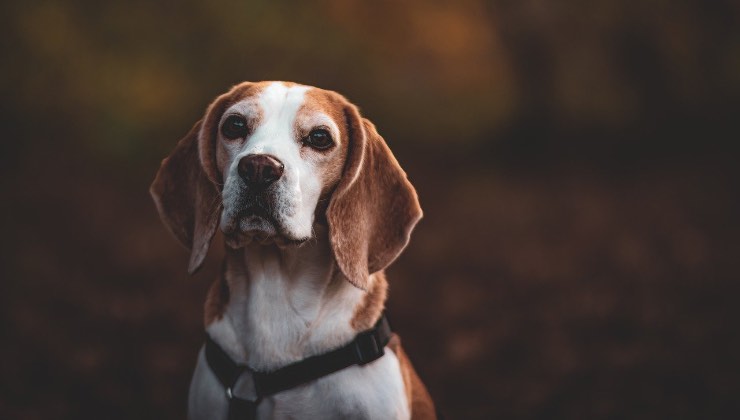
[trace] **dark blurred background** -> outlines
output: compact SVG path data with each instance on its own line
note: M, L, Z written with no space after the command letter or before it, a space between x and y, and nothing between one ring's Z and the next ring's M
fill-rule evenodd
M195 278L186 276L186 253L162 227L146 190L160 163L214 97L241 80L291 80L336 90L353 100L379 128L418 189L425 215L404 255L390 268L390 315L420 373L448 419L529 418L738 418L738 353L739 198L736 144L740 139L740 3L728 1L601 0L395 1L69 1L4 2L0 8L1 81L0 221L0 419L101 418L183 418L190 375L202 337L202 307L206 288L218 271L219 247Z

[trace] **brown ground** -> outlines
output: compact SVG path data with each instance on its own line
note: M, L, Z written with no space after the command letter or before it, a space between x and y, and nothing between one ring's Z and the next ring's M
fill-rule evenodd
M419 192L426 214L405 254L390 270L390 316L422 378L448 418L601 418L718 417L737 407L737 355L740 348L735 326L739 236L737 192L727 171L730 164L669 165L656 168L643 164L613 173L577 165L528 169L506 163L494 167L474 158L424 155L398 152ZM207 284L217 271L218 249L204 270L193 279L186 276L186 254L161 226L147 194L148 177L126 178L126 167L82 167L75 156L59 160L42 154L43 176L33 164L17 175L27 188L6 190L12 205L5 216L4 277L0 302L2 317L0 412L1 418L182 418L193 361L202 339L202 305ZM128 172L155 173L156 161L147 169Z

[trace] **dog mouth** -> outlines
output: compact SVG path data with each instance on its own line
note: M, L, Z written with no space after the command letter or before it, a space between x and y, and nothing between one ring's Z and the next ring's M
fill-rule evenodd
M250 219L252 218L261 219L273 225L277 225L277 221L270 210L260 204L255 204L245 208L237 213L237 218L244 220L245 219Z
M273 214L266 208L258 204L254 204L245 207L229 216L222 224L222 230L227 237L236 236L252 236L256 237L261 236L271 236L277 234L279 224Z
M255 243L264 245L271 244L275 244L279 246L299 245L307 241L310 238L302 238L296 239L289 235L274 213L266 207L258 203L254 203L237 212L234 216L227 219L222 225L222 229L227 245L233 248L239 248L251 243Z

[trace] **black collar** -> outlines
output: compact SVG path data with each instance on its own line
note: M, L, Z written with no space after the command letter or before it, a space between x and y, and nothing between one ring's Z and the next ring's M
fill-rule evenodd
M310 357L271 372L257 372L247 366L236 364L214 340L207 334L205 345L205 357L211 369L225 388L229 403L229 419L242 419L255 418L256 408L262 398L293 388L354 365L364 365L384 356L384 349L393 334L384 313L374 327L357 335L354 340L344 346L326 353ZM256 401L249 401L232 395L232 389L242 374L248 371L252 375L256 397Z

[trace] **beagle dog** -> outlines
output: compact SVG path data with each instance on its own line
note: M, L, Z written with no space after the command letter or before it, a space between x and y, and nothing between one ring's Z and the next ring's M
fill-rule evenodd
M188 416L192 419L233 419L231 398L251 404L253 418L266 419L436 419L434 404L394 334L379 350L374 361L354 364L269 395L257 395L256 376L321 357L352 342L381 321L388 287L383 270L395 260L408 243L411 231L422 216L416 192L374 125L359 114L357 107L338 93L288 82L244 82L214 100L201 119L163 161L150 190L164 224L190 252L188 273L194 273L202 264L216 230L221 229L227 246L223 274L210 286L205 305L205 326L208 337L227 362L209 360L208 344L200 351L189 391ZM239 370L232 385L225 384L215 365L232 362Z

